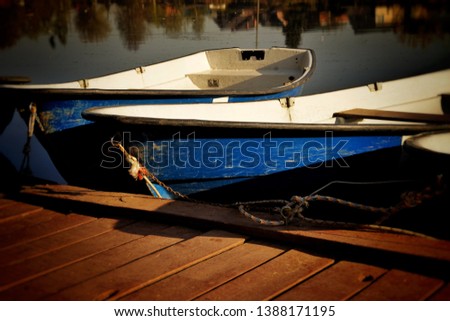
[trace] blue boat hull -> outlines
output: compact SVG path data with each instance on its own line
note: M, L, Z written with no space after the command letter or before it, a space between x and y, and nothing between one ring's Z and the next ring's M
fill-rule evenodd
M194 95L187 96L179 95L170 96L143 94L142 92L134 94L126 91L116 91L110 94L106 93L96 94L85 94L81 91L76 93L69 92L59 93L55 93L51 90L14 91L6 92L11 100L14 101L19 109L27 109L29 104L32 102L36 103L40 120L43 125L45 133L48 134L86 125L92 122L83 118L82 115L83 111L93 107L129 105L164 104L184 104L213 103L215 99L225 99L229 102L238 102L259 101L284 98L289 97L300 96L304 85L300 85L291 89L280 92L260 95L239 95L223 97L224 96Z
M122 152L111 144L111 138L120 143L161 181L180 193L200 198L221 194L218 200L226 198L222 193L233 193L235 200L246 199L257 192L259 198L272 198L279 192L280 197L287 197L300 185L314 185L317 174L329 171L343 173L345 178L354 166L362 166L363 171L370 172L377 164L368 165L367 161L352 163L348 160L360 155L378 155L392 148L401 148L402 136L425 130L422 126L375 126L316 124L244 124L228 127L188 125L164 125L156 123L123 123L111 118L111 121L88 123L49 133L36 130L36 134L44 145L60 173L69 184L107 190L148 193L148 189L143 182L136 182L128 173L130 166L125 160ZM174 196L162 190L164 196L170 199ZM304 177L313 178L306 181ZM328 180L334 180L331 175Z
M160 180L175 190L196 199L220 202L228 202L258 199L288 198L294 194L305 195L334 180L373 180L392 179L400 174L399 163L402 151L401 143L403 132L378 131L360 129L343 131L332 125L327 125L327 130L303 130L257 129L145 126L105 123L94 123L44 135L38 135L60 173L69 184L101 190L150 194L144 181L137 181L129 175L130 167L121 151L111 143L111 138L120 143ZM164 197L171 198L175 196L162 190ZM390 166L394 170L385 170Z
M343 135L330 130L313 136L283 136L278 133L267 132L249 136L240 136L238 130L231 136L218 135L215 137L198 131L186 132L174 131L162 138L150 132L126 131L115 137L152 174L178 192L187 195L197 194L258 179L260 182L264 178L275 177L280 174L293 173L302 168L309 171L324 168L346 169L350 166L346 159L358 155L401 146L401 135ZM103 158L99 166L105 169L124 169L127 165L121 153L116 149L111 149L111 145L106 140L102 147ZM165 199L175 197L163 189L158 190Z

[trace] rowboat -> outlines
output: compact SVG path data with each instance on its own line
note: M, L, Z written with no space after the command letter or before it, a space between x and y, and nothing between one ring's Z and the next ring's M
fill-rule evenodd
M202 51L175 59L95 78L85 79L61 83L45 84L19 84L23 80L14 78L13 83L0 85L0 93L20 106L27 107L31 102L37 106L40 119L47 133L60 131L87 124L81 116L82 111L93 106L106 106L138 104L175 104L208 103L216 101L236 102L266 100L300 95L303 87L313 73L315 64L314 51L306 49L274 48L265 49L249 49L231 48Z
M405 152L407 161L407 165L411 168L425 172L436 172L445 173L446 175L450 174L450 131L444 130L440 131L425 132L409 137L404 141L403 145Z
M275 99L253 102L193 104L169 104L102 106L86 109L82 115L87 119L95 122L97 131L103 133L102 168L111 169L125 166L122 152L116 148L118 141L128 153L134 155L144 169L171 188L187 196L227 188L235 193L256 189L261 192L269 189L272 194L282 186L292 188L304 180L305 170L324 168L343 169L350 167L349 160L360 155L374 155L379 152L401 147L405 136L423 132L450 129L450 117L446 104L450 90L450 69L417 76L315 95ZM157 187L159 195L169 198L174 196L161 186ZM372 171L368 164L359 162L364 171ZM114 136L115 146L110 145L110 138Z

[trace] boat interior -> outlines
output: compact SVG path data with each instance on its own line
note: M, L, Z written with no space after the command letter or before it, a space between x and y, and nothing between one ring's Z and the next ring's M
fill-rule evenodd
M290 51L273 49L265 50L247 50L233 49L224 51L210 51L206 53L210 68L204 71L190 73L186 75L193 84L200 89L223 89L249 91L253 91L266 90L272 88L282 87L300 79L304 73L310 69L312 64L312 56L306 51L300 53L295 50Z

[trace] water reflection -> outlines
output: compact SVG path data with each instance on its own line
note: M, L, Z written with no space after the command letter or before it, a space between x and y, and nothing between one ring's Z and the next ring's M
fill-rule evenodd
M205 49L234 46L239 47L253 47L256 35L256 47L280 46L313 48L316 52L317 64L312 80L306 86L304 94L312 94L405 77L449 67L450 1L438 0L429 1L411 0L259 0L259 11L257 0L234 1L225 0L0 0L0 55L0 76L27 76L35 83L59 82L93 77L181 56ZM48 155L35 138L31 140L31 154L25 153L23 147L26 143L26 123L4 102L0 114L0 163L3 167L2 154L19 171L30 169L36 176L58 182L64 181L53 167Z
M23 37L34 39L42 35L48 35L50 46L65 45L70 27L74 26L82 42L102 42L108 38L115 26L119 31L125 47L132 51L138 50L140 45L156 30L162 29L168 37L177 38L189 29L199 38L204 34L206 17L210 17L221 30L255 30L259 25L277 27L281 28L287 47L297 47L301 46L303 32L315 29L332 30L350 24L355 33L360 33L387 30L395 32L401 42L411 46L424 46L450 32L449 3L445 0L423 1L410 1L342 0L338 1L322 0L260 0L259 7L256 0L239 1L227 0L174 0L170 1L148 0L50 0L46 1L34 0L0 0L0 25L3 30L8 30L0 35L0 49L12 47Z
M436 38L440 39L446 34L450 33L450 5L445 1L428 2L426 1L405 1L400 3L395 3L390 5L362 6L356 6L349 9L350 22L355 33L379 31L385 29L393 32L398 35L399 41L413 47L419 46L423 47L430 43Z
M76 4L75 10L76 14L74 19L74 23L82 41L85 42L100 42L108 37L112 29L109 20L109 10L110 8L109 3L103 4L96 1L81 1Z

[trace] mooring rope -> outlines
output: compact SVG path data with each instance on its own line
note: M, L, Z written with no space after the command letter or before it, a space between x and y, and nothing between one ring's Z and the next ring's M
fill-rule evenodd
M434 239L433 237L420 233L404 229L380 225L394 214L409 208L413 208L434 197L443 193L444 188L442 175L437 177L437 183L435 188L428 186L420 192L409 191L402 194L400 202L394 206L388 207L379 207L362 204L330 196L319 195L317 192L321 191L330 185L335 183L358 184L376 184L406 182L402 181L360 182L334 181L329 183L307 196L293 196L290 201L284 200L263 200L244 202L239 202L228 204L216 203L196 200L171 188L142 166L136 158L128 153L122 145L112 139L111 141L112 145L120 149L131 166L129 170L130 175L137 180L145 180L152 194L162 198L152 181L165 189L176 197L183 200L197 203L232 208L237 208L240 213L258 224L270 226L280 226L292 224L295 220L299 226L304 222L310 224L331 227L337 227L349 229L364 229L385 231ZM308 218L302 213L309 207L311 202L323 202L335 204L365 212L374 213L378 213L382 215L377 221L371 224L326 220L315 218ZM264 219L250 212L251 208L268 210L279 215L279 219Z
M128 153L123 146L119 143L111 140L111 144L116 147L120 149L124 155L126 160L131 166L128 171L131 176L136 180L145 180L147 186L152 194L153 195L159 198L162 198L161 194L147 176L150 176L150 172L143 166L142 167L137 158Z
M380 225L392 215L397 213L405 209L413 208L421 204L425 201L442 194L444 189L442 176L437 176L437 183L435 188L428 186L423 190L419 192L406 192L401 195L401 200L397 205L389 207L380 207L370 206L333 197L320 195L297 196L293 196L290 202L276 200L272 201L260 201L240 203L238 208L240 213L260 224L272 226L278 226L291 224L295 219L300 224L304 222L314 225L352 229L365 229L378 230L416 236L433 239L433 237L420 233L400 228L386 226ZM383 216L372 224L356 223L309 218L303 215L304 210L309 207L311 202L327 202L359 210L364 212L379 213ZM262 219L250 213L250 208L255 207L259 207L270 202L278 203L284 206L273 209L279 212L281 220L272 220Z
M190 197L175 190L163 182L159 179L152 173L145 168L145 167L140 165L139 161L133 156L127 152L120 142L116 142L111 138L111 144L116 147L120 149L125 156L126 160L131 164L131 168L129 170L130 175L137 180L141 180L144 179L151 187L149 192L156 191L157 198L162 198L162 197L152 182L152 181L157 184L163 188L168 192L179 199L182 199L186 201L205 204L214 205L218 205L225 206L222 204L218 204L196 200ZM155 196L154 192L151 194Z
M35 128L35 123L37 123L41 131L44 132L45 130L44 126L43 126L39 117L38 118L37 110L37 106L35 102L31 102L29 105L29 109L30 113L28 121L27 136L29 139L33 136Z

